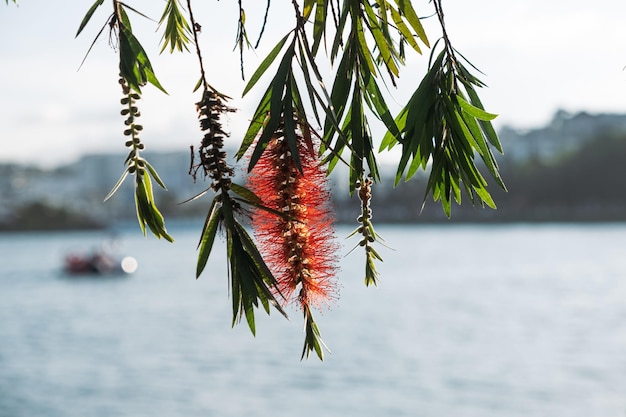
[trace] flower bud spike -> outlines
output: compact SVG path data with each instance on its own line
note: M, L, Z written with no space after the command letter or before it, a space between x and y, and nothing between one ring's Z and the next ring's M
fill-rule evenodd
M258 196L270 211L258 209L253 212L252 225L263 256L278 282L278 290L286 299L285 304L294 303L300 306L305 313L307 328L305 344L305 354L314 349L319 357L323 357L319 348L324 345L319 338L319 333L310 313L312 307L320 309L336 300L338 291L336 279L338 245L335 239L328 184L325 171L317 160L317 154L302 137L298 137L297 146L301 169L297 166L284 135L277 131L270 140L248 179L248 188ZM284 217L275 213L282 212Z

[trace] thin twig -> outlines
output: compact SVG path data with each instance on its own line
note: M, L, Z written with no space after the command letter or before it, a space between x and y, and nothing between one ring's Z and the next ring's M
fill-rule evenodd
M452 60L452 64L456 62L455 54L448 36L444 20L444 15L443 10L441 4L441 0L434 0L433 2L442 30L442 35L447 52L449 57Z
M209 88L208 81L207 83L201 52L199 45L198 37L198 33L200 30L200 25L196 23L192 10L191 4L191 0L187 0L187 4L191 25L193 29L194 42L196 47L196 52L199 62L201 76L204 87L205 90Z
M269 13L269 11L271 0L268 0L267 3L265 12L264 17L263 24L256 43L254 47L254 49L258 48L259 45L266 26L267 20Z
M241 76L244 81L245 79L244 69L243 46L244 38L246 37L245 32L245 25L244 20L245 12L242 5L242 1L238 0L239 10L239 26L237 43L239 47Z

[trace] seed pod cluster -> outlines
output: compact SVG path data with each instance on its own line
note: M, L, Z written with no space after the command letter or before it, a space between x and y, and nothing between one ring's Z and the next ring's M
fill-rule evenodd
M222 98L215 92L207 89L204 90L202 100L196 104L201 129L204 134L198 153L200 161L199 164L194 164L192 152L192 160L190 170L192 177L196 180L197 173L201 168L204 176L212 179L211 188L215 191L229 191L231 184L231 179L234 174L233 168L229 166L226 160L226 152L223 151L224 142L224 138L230 136L223 130L220 118L224 114L235 110L225 105Z
M366 258L365 283L367 287L372 284L377 286L378 274L374 261L377 260L381 261L383 260L371 244L382 239L375 231L371 221L372 215L372 211L370 207L370 203L372 195L372 179L369 177L356 182L356 187L361 204L361 212L357 219L359 225L352 235L359 233L362 237L357 246L365 248Z
M122 116L126 116L124 123L126 127L124 131L124 135L130 138L125 143L126 147L131 148L125 162L128 163L128 171L132 174L136 172L141 176L145 171L145 160L139 156L139 152L145 148L139 137L139 132L143 131L143 126L136 123L136 119L141 115L136 103L141 98L139 94L131 90L125 78L120 77L119 84L121 85L124 97L119 101L124 107L120 112Z
M372 217L372 211L370 207L371 195L371 188L373 181L369 177L361 181L357 181L356 186L358 190L358 195L361 202L361 214L356 218L360 225L357 230L364 237L358 244L363 247L376 240L372 234L370 228L370 221Z

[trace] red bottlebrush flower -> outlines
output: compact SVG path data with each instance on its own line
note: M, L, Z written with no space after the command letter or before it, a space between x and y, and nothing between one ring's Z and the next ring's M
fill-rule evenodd
M252 219L252 225L262 253L278 282L278 289L287 302L297 300L303 307L314 306L318 308L336 298L337 290L336 280L338 245L335 240L332 214L330 206L330 195L326 174L317 159L317 154L313 148L305 145L304 140L298 140L298 150L302 172L298 168L284 137L277 133L270 141L248 179L248 187L262 200L264 205L287 215L285 218L261 209L256 210Z

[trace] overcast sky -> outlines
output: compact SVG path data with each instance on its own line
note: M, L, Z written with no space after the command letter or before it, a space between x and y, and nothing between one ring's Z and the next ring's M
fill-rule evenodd
M482 78L490 87L479 91L487 110L499 114L496 126L509 125L519 128L538 127L548 122L556 110L626 113L626 2L615 0L527 0L520 2L496 0L445 0L444 5L448 32L454 46L485 74ZM96 44L82 68L78 68L91 42L109 14L110 2L105 2L82 35L74 40L77 26L94 0L20 0L20 6L0 4L0 161L30 162L50 166L74 160L82 154L97 151L124 152L123 119L119 113L121 92L117 82L117 55L109 45L106 32ZM140 105L144 127L143 140L150 150L184 150L200 141L194 103L200 98L192 90L198 78L197 60L192 54L159 55L157 45L162 32L155 32L155 24L131 15L138 38L147 50L157 73L169 96L147 87ZM201 42L210 83L233 97L232 105L241 111L230 116L227 126L234 142L239 142L258 99L269 80L261 79L258 90L241 99L244 82L240 79L238 54L233 51L236 29L237 1L202 0L194 2L196 18L202 25ZM246 52L246 74L250 76L260 61L292 24L291 0L273 0L268 28L259 50ZM389 103L401 102L420 82L428 57L411 58L402 76L401 91L394 91ZM244 0L250 36L255 39L260 27L265 0ZM165 1L149 0L127 0L128 4L158 20ZM425 0L414 0L413 4L421 16L433 14L433 7ZM440 34L433 18L424 21L432 44ZM401 106L392 104L397 114Z

